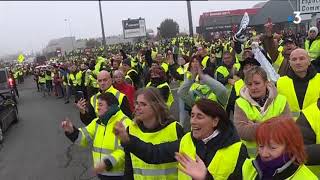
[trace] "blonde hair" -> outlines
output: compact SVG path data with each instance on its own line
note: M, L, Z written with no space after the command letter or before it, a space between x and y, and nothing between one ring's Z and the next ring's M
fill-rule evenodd
M161 95L158 89L154 87L149 87L140 89L136 92L135 99L136 100L139 95L144 95L144 96L150 105L155 114L156 118L160 125L164 125L171 121L172 119L170 116L169 109Z
M268 77L266 71L262 68L258 66L257 67L253 67L249 69L246 73L244 79L246 85L248 82L249 81L253 78L253 76L257 74L258 75L264 80L264 82L268 81Z

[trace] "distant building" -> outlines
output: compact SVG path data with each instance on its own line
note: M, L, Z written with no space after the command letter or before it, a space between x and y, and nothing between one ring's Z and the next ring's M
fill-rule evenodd
M196 29L197 33L203 35L206 39L210 39L214 37L215 32L229 32L235 29L238 29L238 26L245 12L247 12L250 18L250 22L249 26L255 28L259 32L264 32L264 25L269 17L275 25L275 31L279 31L285 29L291 29L302 32L307 30L311 25L311 14L301 14L302 21L298 26L292 22L294 19L294 11L298 11L300 4L305 0L292 0L288 1L286 0L282 1L276 0L270 0L268 1L259 3L252 7L252 8L210 12L206 12L201 15L199 19L199 25ZM313 16L320 18L320 13L318 12Z

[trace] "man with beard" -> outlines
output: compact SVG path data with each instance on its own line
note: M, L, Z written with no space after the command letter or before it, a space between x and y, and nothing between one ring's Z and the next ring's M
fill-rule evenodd
M263 46L271 58L272 64L275 70L280 76L284 76L288 74L289 68L289 61L291 52L297 48L296 42L290 37L286 37L284 40L283 45L284 43L283 49L278 47L277 42L275 42L272 32L273 23L269 22L265 24L265 32L266 30L264 37L262 37Z

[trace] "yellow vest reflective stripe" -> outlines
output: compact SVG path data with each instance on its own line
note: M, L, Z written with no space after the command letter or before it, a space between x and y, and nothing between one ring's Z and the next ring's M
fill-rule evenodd
M136 70L132 69L130 69L127 73L125 77L125 79L127 79L131 81L131 85L134 85L132 78L129 76L129 73L134 72L138 75L138 72Z
M99 86L97 82L97 79L92 75L94 74L90 74L89 77L90 85L95 88L99 88ZM95 72L90 72L93 73Z
M169 67L167 63L162 63L161 66L164 70L166 74L168 71L168 69Z
M299 117L300 113L301 110L307 107L317 100L320 96L320 90L319 86L320 82L320 75L318 72L315 77L312 78L309 82L304 99L303 103L303 107L300 109L299 105L294 86L293 81L292 79L287 76L280 77L277 82L277 85L278 93L283 95L286 96L290 109L294 118L296 119Z
M245 84L243 80L241 79L240 79L236 81L234 85L235 90L236 94L236 96L240 96L240 92L241 88L245 86Z
M47 75L47 73L45 73L45 79L48 80L52 80L52 74L54 73L50 73L50 75Z
M206 68L207 64L208 59L209 61L209 56L207 55L202 59L201 64L203 67L204 68Z
M218 150L207 168L210 173L214 178L216 180L226 180L235 169L237 163L240 150L242 143L238 142L226 147ZM196 148L193 142L190 131L181 139L179 151L180 153L184 153L194 160L195 160L196 154ZM178 171L178 180L191 180L192 178L181 171ZM180 163L179 166L181 166Z
M127 117L120 110L110 118L107 125L99 124L97 122L99 118L94 119L89 125L83 128L79 128L80 133L78 137L75 142L75 143L85 147L92 146L92 151L93 161L94 165L101 162L105 159L109 159L113 167L110 171L105 171L99 174L111 176L124 176L124 158L125 154L120 144L120 140L117 138L113 132L114 127L117 122L122 122L126 128L128 126L131 124L131 120Z
M77 72L75 79L76 79L76 84L79 86L81 86L82 80L82 71L78 71L80 72Z
M130 155L132 164L134 179L137 180L160 179L177 180L177 162L168 163L160 164L150 164L146 163L131 153ZM176 141L178 138L176 128L177 122L173 122L161 130L154 132L150 132L144 133L146 132L141 131L138 125L134 123L129 126L129 134L139 138L141 141L154 144L154 145L163 143Z
M160 89L165 86L167 86L169 89L169 95L168 99L166 103L168 107L169 108L170 108L174 100L174 98L170 87L168 83L166 81L165 83L158 85L157 88Z
M312 129L316 136L316 144L320 144L320 111L317 105L317 102L316 102L311 105L303 110L302 111L304 115L309 123ZM320 177L320 166L308 166L308 168L318 176Z
M72 84L70 84L70 81L69 81L69 85L76 86L77 85L76 76L75 78L74 74L71 73L69 76L69 80L70 80L71 80Z
M46 81L45 77L43 77L39 76L38 82L41 83L46 83Z
M272 65L276 72L278 73L279 70L281 65L282 65L283 59L284 61L284 55L283 57L282 51L279 51L278 57L277 58L275 62L274 61Z
M311 127L316 135L316 144L320 144L320 111L317 105L317 102L314 103L310 105L310 106L306 108L302 111L309 123Z
M312 60L313 60L320 56L320 39L317 39L313 41L310 48L309 49L310 44L310 40L306 40L305 43L305 49L308 53L311 59Z
M117 99L119 103L119 107L121 106L124 96L124 94L119 91L112 86L110 86L108 90L104 91L107 92L112 93ZM98 116L98 97L101 93L99 91L98 93L94 95L90 98L90 102L94 110L95 110L96 116Z
M215 94L210 88L210 87L205 84L201 84L196 82L194 83L193 83L190 89L192 92L194 96L195 101L196 101L202 98L210 99L211 100L217 102L217 98Z
M243 179L248 180L255 180L257 175L258 175L257 171L254 165L253 166L254 160L254 158L250 159L246 159L242 167L242 175ZM300 165L299 167L293 175L286 179L295 180L301 180L305 179L312 180L317 180L318 178L304 165Z
M244 98L240 97L236 100L236 103L243 112L244 112L248 119L254 122L264 122L264 121L274 117L278 116L284 111L286 104L287 101L285 96L278 94L277 96L269 106L266 112L262 114L255 105L253 105L246 100ZM256 152L256 143L254 142L245 141L243 140L244 143L247 147L250 157L253 157Z

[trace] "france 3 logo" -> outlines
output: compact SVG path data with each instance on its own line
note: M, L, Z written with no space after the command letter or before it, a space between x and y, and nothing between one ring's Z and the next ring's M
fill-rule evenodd
M288 22L294 22L292 23L297 24L301 23L302 19L300 15L302 13L298 11L295 11L293 12L295 16L294 17L292 16L288 16Z

